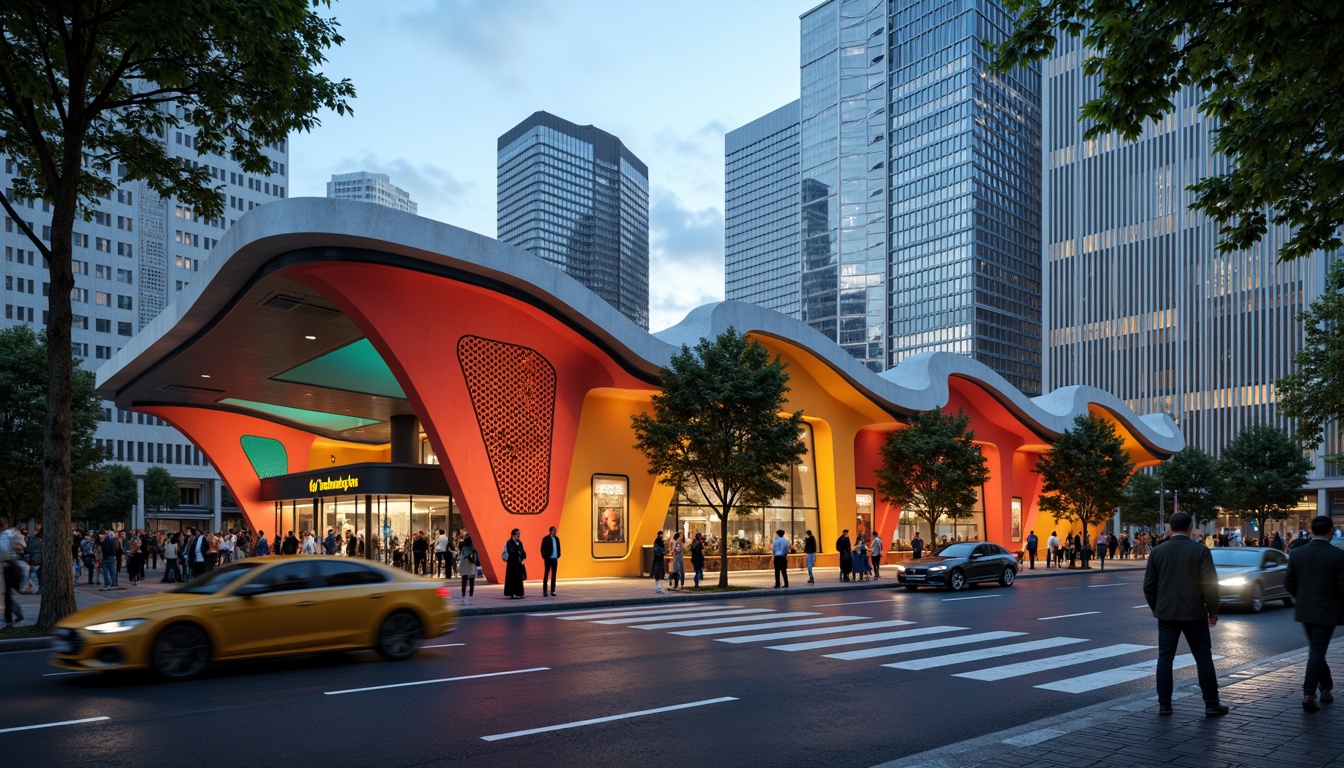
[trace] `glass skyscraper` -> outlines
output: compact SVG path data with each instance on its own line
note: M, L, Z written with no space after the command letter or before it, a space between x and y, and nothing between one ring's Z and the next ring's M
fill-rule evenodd
M753 303L796 318L800 310L799 282L801 273L798 199L799 189L799 101L795 101L725 135L725 299Z
M497 160L497 238L555 264L643 328L649 325L649 196L647 167L616 137L592 126L580 126L540 110L499 138Z
M897 0L829 0L801 16L798 213L800 243L799 316L873 370L882 371L921 351L948 351L975 356L1028 395L1040 394L1040 77L1037 68L1021 68L1006 76L991 75L985 44L1003 40L1013 20L997 3L983 0L901 2ZM733 210L736 197L760 194L748 187L730 189L725 209ZM756 254L734 254L748 264Z

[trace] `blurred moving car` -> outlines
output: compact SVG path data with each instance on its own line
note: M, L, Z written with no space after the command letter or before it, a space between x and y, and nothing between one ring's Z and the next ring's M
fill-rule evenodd
M958 542L947 545L932 556L895 565L898 582L908 590L915 590L922 586L945 587L952 591L958 591L968 584L996 581L1007 588L1014 583L1018 567L1017 556L997 544L983 542Z
M1281 600L1289 607L1295 603L1285 586L1288 558L1283 552L1272 548L1248 547L1216 547L1211 550L1214 564L1218 574L1221 602L1243 604L1253 612L1262 611L1266 600Z
M368 560L321 556L269 556L241 560L210 571L166 593L117 600L78 611L57 624L51 664L65 669L91 671L151 668L165 679L178 680L193 677L213 662L328 651L371 648L390 661L411 657L423 639L453 630L457 616L448 589L436 582Z

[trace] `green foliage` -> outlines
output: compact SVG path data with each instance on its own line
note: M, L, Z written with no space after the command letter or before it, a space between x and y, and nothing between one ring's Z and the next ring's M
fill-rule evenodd
M1155 474L1139 472L1131 476L1125 488L1120 507L1122 523L1127 525L1154 528L1161 523L1160 517L1163 507L1160 497L1161 485Z
M1225 172L1212 175L1189 187L1196 194L1192 207L1220 224L1222 252L1244 250L1261 241L1270 224L1291 226L1293 231L1280 249L1280 259L1288 260L1339 247L1344 215L1344 131L1344 98L1344 5L1334 0L1238 0L1170 0L1166 2L1110 2L1106 0L1005 0L1006 8L1020 19L1015 30L997 50L999 72L1047 57L1059 36L1080 37L1091 57L1084 62L1084 77L1099 84L1099 95L1082 106L1087 139L1113 132L1132 140L1151 122L1175 111L1177 94L1188 86L1200 89L1200 111L1216 120L1212 148L1232 161Z
M1278 382L1276 386L1280 407L1284 415L1296 419L1297 439L1306 447L1315 447L1324 439L1326 427L1332 423L1339 424L1344 417L1344 334L1340 333L1344 325L1344 260L1336 260L1329 272L1325 289L1299 317L1304 329L1304 345L1294 355L1295 371ZM1325 457L1336 464L1344 460L1336 442L1335 449Z
M1284 520L1299 501L1302 487L1313 465L1303 455L1301 447L1282 430L1266 423L1245 428L1222 450L1219 465L1223 478L1222 504L1227 510L1256 518L1260 531L1264 531L1266 520Z
M158 465L149 468L146 473L144 483L145 505L147 510L153 510L157 512L177 507L181 502L181 491L176 481L168 470Z
M882 465L876 470L878 491L884 496L927 522L930 539L935 536L939 518L963 519L971 516L977 497L976 490L990 477L987 463L978 446L974 445L974 432L968 429L970 417L960 410L953 417L936 408L917 415L911 427L891 433L881 449Z
M43 457L44 415L47 411L47 352L45 340L25 324L0 330L0 508L12 520L38 516L43 496ZM71 438L72 466L76 482L75 499L82 499L90 488L97 493L97 466L104 458L102 449L93 440L101 403L94 391L94 377L91 373L78 368L75 372Z
M1156 472L1161 486L1173 495L1173 502L1178 503L1181 510L1191 515L1196 521L1213 519L1217 516L1222 479L1217 460L1198 446L1187 446L1158 468Z
M702 338L693 351L684 346L661 372L661 390L651 398L653 413L632 416L637 448L648 459L650 472L662 483L676 488L696 488L720 516L720 586L727 586L727 549L729 512L764 505L786 492L791 467L805 454L801 411L782 416L789 382L785 364L777 355L773 359L762 345L730 328L712 340Z
M1110 422L1094 416L1082 415L1075 419L1073 428L1058 437L1051 452L1039 458L1035 471L1042 475L1042 491L1040 508L1062 518L1080 523L1086 537L1089 526L1103 524L1124 501L1124 490L1134 466L1124 448L1123 440Z
M101 486L97 497L83 514L96 528L107 528L111 523L128 521L132 509L137 502L137 483L132 471L129 467L119 464L109 464L101 469Z

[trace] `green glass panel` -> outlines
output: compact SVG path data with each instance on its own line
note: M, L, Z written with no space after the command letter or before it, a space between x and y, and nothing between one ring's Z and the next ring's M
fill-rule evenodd
M243 435L240 440L241 446L259 479L283 475L288 473L287 453L283 444L279 440L249 435Z
M341 431L380 423L376 420L332 413L295 408L268 403L232 398L223 398L220 403L254 411L311 427L331 431Z
M369 340L364 338L274 376L275 380L394 398L405 399L406 395L394 375Z

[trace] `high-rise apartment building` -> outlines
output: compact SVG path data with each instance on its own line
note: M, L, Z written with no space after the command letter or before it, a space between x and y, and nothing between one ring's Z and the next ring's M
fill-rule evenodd
M616 137L593 126L580 126L540 110L498 138L497 160L497 239L524 249L556 265L644 329L649 325L649 192L647 167Z
M287 143L267 147L273 172L267 176L248 173L228 157L197 154L191 130L173 130L165 137L169 154L207 165L216 184L225 186L225 214L209 221L178 201L161 197L141 182L121 182L110 196L99 200L92 220L75 222L72 350L89 370L98 368L149 322L198 276L213 247L229 227L249 209L287 196ZM126 465L141 479L150 466L162 466L175 476L182 491L183 507L145 523L150 529L177 528L180 523L219 527L224 487L204 455L178 431L155 417L118 409L105 400L95 437L112 462ZM4 314L0 326L7 327L23 323L41 330L47 322L47 271L42 257L10 217L0 211L4 221L0 242L3 246ZM19 205L26 222L45 237L50 236L50 206L34 200ZM16 167L12 160L5 159L0 188L8 195ZM143 485L135 523L144 522Z
M800 311L801 245L798 204L800 151L799 128L799 101L795 101L725 135L725 298L753 303L796 318Z
M391 183L390 176L386 174L360 171L342 174L333 174L326 186L326 196L330 198L352 200L377 204L413 214L417 214L418 206L411 198L408 192Z
M873 370L882 371L919 352L940 350L972 355L1029 395L1040 394L1040 75L1036 68L1020 68L1005 76L991 74L985 44L1000 42L1011 31L1012 18L997 2L953 3L930 0L829 0L801 16L800 172L797 186L800 247L799 316ZM730 191L726 209L742 204L733 197L761 196L750 184ZM742 276L739 295L751 295L750 276ZM757 257L748 249L734 256L745 264Z
M1198 110L1203 95L1195 89L1181 90L1170 113L1131 143L1112 135L1084 141L1080 105L1100 95L1097 83L1081 72L1086 54L1078 39L1061 39L1048 63L1045 91L1044 275L1046 346L1044 373L1047 388L1071 384L1093 385L1114 393L1139 414L1165 412L1173 416L1188 443L1217 455L1243 427L1261 423L1291 427L1276 405L1275 382L1292 370L1292 354L1302 346L1302 331L1296 317L1321 291L1328 259L1322 254L1283 264L1276 259L1286 231L1272 228L1258 247L1234 253L1217 252L1218 224L1188 208L1193 196L1186 188L1205 176L1226 170L1228 160L1212 151L1213 123ZM1295 530L1317 510L1344 513L1344 483L1333 468L1318 461L1298 514L1284 527Z

